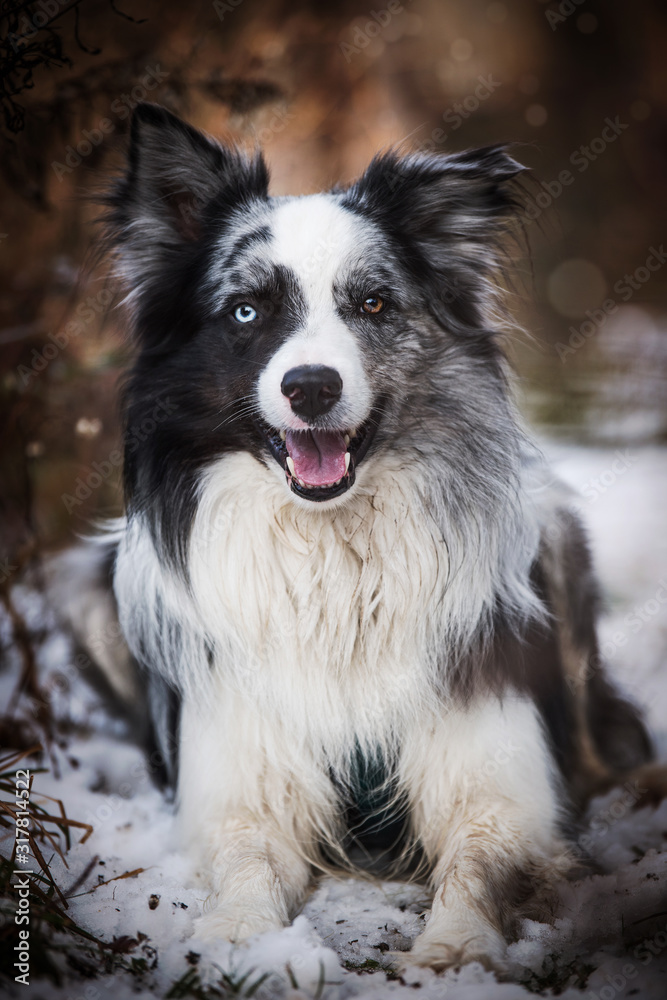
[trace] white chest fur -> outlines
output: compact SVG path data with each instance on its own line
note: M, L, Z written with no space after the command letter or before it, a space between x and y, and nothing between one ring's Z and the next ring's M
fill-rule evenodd
M534 597L526 585L536 546L537 530L516 506L502 520L474 515L474 511L452 524L448 511L447 466L431 467L392 451L366 459L353 492L338 507L316 505L288 494L279 465L267 467L245 452L225 456L202 474L188 553L189 588L159 557L141 516L129 519L118 550L115 585L123 628L133 651L203 707L206 687L213 681L212 700L290 728L335 754L346 754L355 740L372 747L400 739L407 721L422 717L424 708L436 708L436 677L441 686L451 652L464 649L503 593L509 606L530 608ZM214 651L212 671L208 653Z
M258 711L309 720L336 744L352 724L359 739L374 739L374 732L393 730L406 709L413 715L416 703L428 696L437 635L442 636L442 617L448 570L447 550L435 521L424 506L415 483L395 457L374 465L372 494L360 485L346 504L333 511L307 502L295 503L279 479L249 455L237 453L220 461L208 473L202 487L190 545L190 570L194 598L205 627L219 650L217 668L227 680L252 697Z

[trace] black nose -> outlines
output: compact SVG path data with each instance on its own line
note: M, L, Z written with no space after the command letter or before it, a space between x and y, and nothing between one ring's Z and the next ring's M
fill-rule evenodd
M293 412L303 419L311 420L327 412L340 398L342 391L342 379L337 371L329 367L318 365L306 365L290 369L285 375L281 384L281 391L289 399Z

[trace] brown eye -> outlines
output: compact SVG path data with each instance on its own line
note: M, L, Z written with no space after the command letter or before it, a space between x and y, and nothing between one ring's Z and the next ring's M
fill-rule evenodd
M364 300L361 307L362 311L367 314L379 314L384 308L385 303L384 303L383 299L378 296L370 296Z

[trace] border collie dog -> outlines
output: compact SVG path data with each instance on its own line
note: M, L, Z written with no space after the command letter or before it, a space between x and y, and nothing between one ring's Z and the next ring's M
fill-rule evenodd
M577 804L650 760L650 743L636 711L613 690L599 664L595 637L596 591L583 531L569 511L570 496L550 475L522 430L512 403L508 367L499 342L504 315L499 271L521 195L520 167L500 145L447 156L380 154L352 186L303 197L270 197L264 160L218 144L156 105L142 104L134 113L126 168L106 199L107 244L126 297L136 351L124 394L126 515L112 539L115 601L130 652L144 675L157 738L170 757L182 835L210 892L198 935L235 940L285 925L302 905L316 871L352 870L366 835L400 833L393 857L420 865L433 891L432 912L406 961L439 969L473 960L502 972L507 946L523 917L548 913L555 886L577 860L569 842Z

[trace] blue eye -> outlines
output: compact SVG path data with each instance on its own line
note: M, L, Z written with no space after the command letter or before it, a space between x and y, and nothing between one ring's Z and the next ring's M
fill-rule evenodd
M247 323L251 322L257 318L257 312L250 304L245 303L236 307L233 313L234 318L241 323Z

